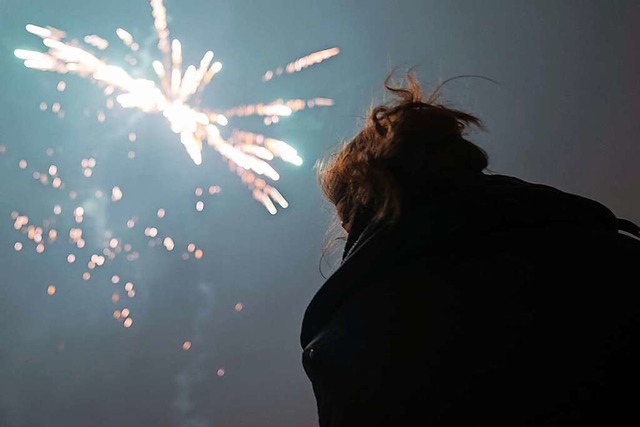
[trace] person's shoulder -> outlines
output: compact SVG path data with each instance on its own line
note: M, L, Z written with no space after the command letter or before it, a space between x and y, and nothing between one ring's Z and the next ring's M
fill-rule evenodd
M486 173L481 175L480 183L484 185L509 186L528 188L537 188L552 191L565 192L554 186L517 177L516 176L492 173Z

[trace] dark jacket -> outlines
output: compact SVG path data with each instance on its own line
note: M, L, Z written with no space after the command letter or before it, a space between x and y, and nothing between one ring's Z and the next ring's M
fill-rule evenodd
M547 187L496 174L435 188L409 198L398 226L366 230L344 261L313 298L306 311L302 328L303 363L317 399L320 426L499 426L640 425L640 372L640 331L638 322L640 313L640 241L618 231L618 220L610 210L594 201Z

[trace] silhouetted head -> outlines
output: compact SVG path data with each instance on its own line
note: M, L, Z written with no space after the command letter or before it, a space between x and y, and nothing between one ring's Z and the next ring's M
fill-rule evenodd
M385 88L393 94L395 99L390 103L374 107L369 114L361 131L319 166L319 178L321 189L327 198L335 207L345 229L348 233L355 218L365 212L369 222L392 224L398 222L407 197L415 195L435 184L481 174L488 165L487 155L482 149L464 138L467 129L472 125L482 129L482 121L473 115L454 109L446 107L438 102L440 86L424 100L417 80L409 73L405 87L390 87L390 75L385 82Z

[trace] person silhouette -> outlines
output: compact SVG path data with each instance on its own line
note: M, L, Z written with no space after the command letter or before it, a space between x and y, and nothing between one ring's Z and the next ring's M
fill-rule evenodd
M640 230L630 221L617 218L608 208L595 201L551 187L489 172L487 154L465 137L470 126L482 128L480 118L438 103L439 88L424 100L419 83L410 73L405 87L384 86L395 95L395 101L372 108L361 131L319 167L319 184L348 234L341 264L314 296L306 310L301 331L302 361L316 398L320 426L470 426L640 425L640 412L636 411L640 373L639 289L635 275L640 257Z

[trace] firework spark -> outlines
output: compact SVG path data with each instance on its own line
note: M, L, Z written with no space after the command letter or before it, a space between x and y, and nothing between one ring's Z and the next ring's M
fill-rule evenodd
M278 181L281 175L268 163L277 157L286 162L299 166L303 161L294 148L283 141L236 130L226 140L221 133L221 127L228 126L230 117L263 116L264 125L278 123L280 119L306 108L333 105L333 100L325 98L284 100L278 100L270 103L241 106L220 112L198 108L198 96L222 68L220 61L213 61L213 51L206 52L198 66L190 65L183 70L182 45L178 39L170 40L166 9L162 0L150 0L155 31L158 41L157 47L163 59L154 61L152 65L157 79L135 78L123 68L110 64L90 51L89 46L102 51L108 48L109 42L95 34L84 37L87 48L83 48L77 40L65 41L67 33L52 27L42 27L30 24L25 27L28 32L41 38L47 52L18 49L14 51L15 56L23 60L26 67L38 70L77 75L92 80L105 88L105 94L117 93L116 100L121 107L140 110L148 114L162 114L169 122L171 130L178 135L186 151L195 164L200 165L205 143L217 151L250 189L254 198L265 206L272 215L277 212L276 204L285 209L288 205L286 199L265 180ZM270 80L276 75L297 72L340 54L336 47L309 54L273 71L267 71L262 78L263 82ZM115 34L133 54L140 49L132 34L119 27ZM104 113L97 118L104 122Z
M274 70L269 70L265 72L262 78L263 81L270 81L276 76L280 76L285 73L290 74L302 71L304 69L313 65L321 63L325 60L338 55L340 52L339 48L336 47L312 53L303 57L297 59L291 62L284 67L278 67Z

